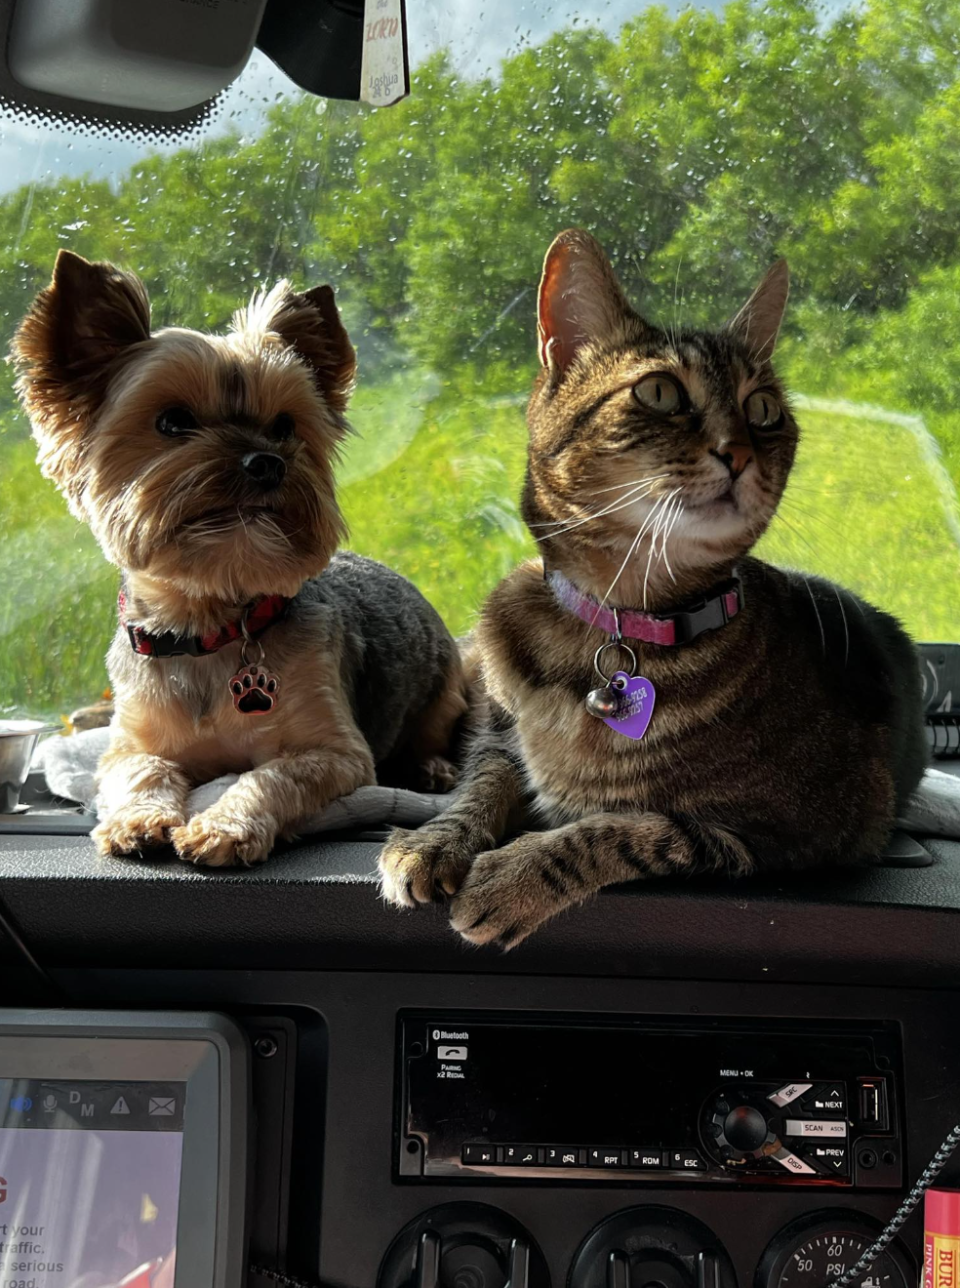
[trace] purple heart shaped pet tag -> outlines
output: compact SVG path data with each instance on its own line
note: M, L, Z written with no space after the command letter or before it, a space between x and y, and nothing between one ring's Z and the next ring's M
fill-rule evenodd
M655 704L655 689L651 682L643 676L630 676L625 672L616 672L609 683L618 696L618 708L614 715L604 718L604 723L617 732L635 740L641 739L648 729Z

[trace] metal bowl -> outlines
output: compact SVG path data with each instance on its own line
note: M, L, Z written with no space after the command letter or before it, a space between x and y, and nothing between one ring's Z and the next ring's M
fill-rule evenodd
M20 791L26 780L37 744L42 734L59 730L61 726L28 719L16 720L0 719L0 814L17 812Z

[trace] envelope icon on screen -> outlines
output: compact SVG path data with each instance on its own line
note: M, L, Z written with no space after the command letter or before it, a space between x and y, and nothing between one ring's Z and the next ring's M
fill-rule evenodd
M148 1112L150 1116L174 1116L176 1111L176 1100L172 1097L152 1097L149 1099Z

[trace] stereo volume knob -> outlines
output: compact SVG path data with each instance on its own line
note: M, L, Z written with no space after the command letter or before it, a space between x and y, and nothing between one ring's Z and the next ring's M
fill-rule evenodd
M759 1156L768 1134L768 1125L766 1117L756 1108L746 1105L738 1105L726 1115L722 1125L723 1136L732 1148L745 1155Z
M724 1166L733 1167L745 1165L774 1153L781 1147L774 1124L775 1113L760 1100L753 1100L748 1093L724 1091L706 1104L702 1117L702 1133L706 1147Z

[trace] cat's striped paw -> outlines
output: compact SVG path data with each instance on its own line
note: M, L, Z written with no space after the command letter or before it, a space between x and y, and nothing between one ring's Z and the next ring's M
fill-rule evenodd
M396 829L391 833L379 859L381 894L386 901L396 906L412 907L445 899L459 888L471 864L473 852L457 829L451 826L441 817L418 830Z
M451 905L451 926L473 944L496 943L505 950L515 947L545 921L566 907L578 902L588 893L578 882L573 890L570 881L558 873L543 834L530 833L499 849L478 854Z

